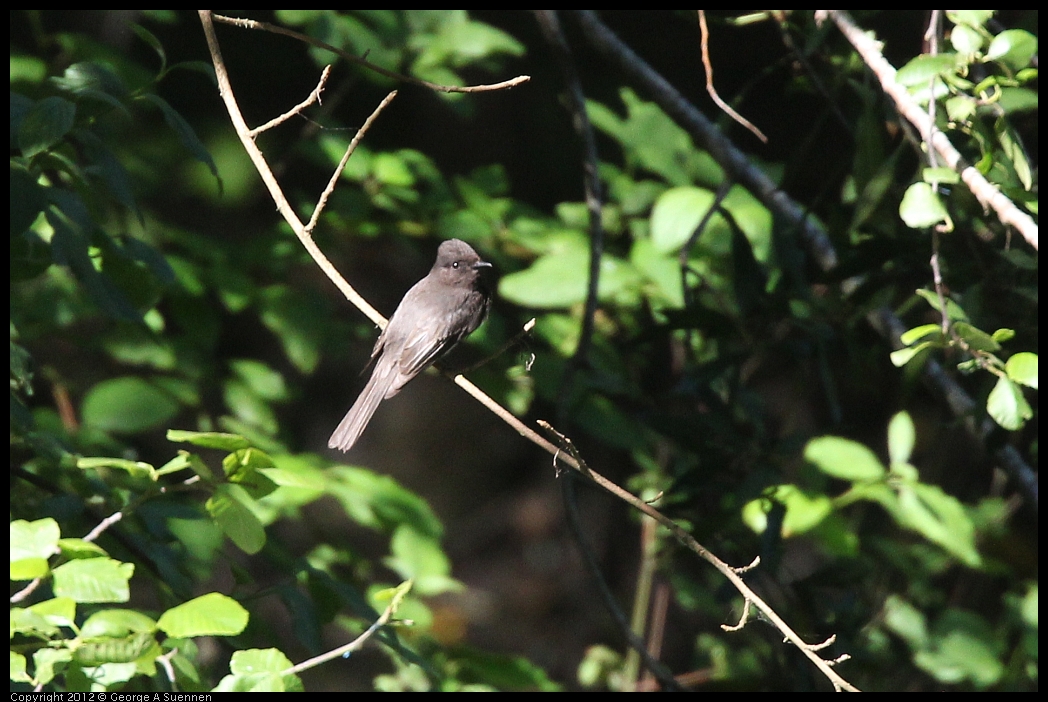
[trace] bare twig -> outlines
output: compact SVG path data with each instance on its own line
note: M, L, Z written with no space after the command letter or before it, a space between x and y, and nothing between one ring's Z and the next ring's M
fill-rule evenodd
M719 107L736 121L747 129L764 143L768 143L768 138L762 131L736 111L719 96L713 84L713 67L709 57L708 42L709 33L704 10L697 10L701 34L701 42L702 60L706 75L706 88L709 95Z
M838 261L837 254L824 229L795 201L784 192L688 100L600 21L595 12L583 10L576 12L584 31L596 48L612 59L700 144L706 148L714 159L733 177L767 207L798 227L810 253L822 270L829 271L836 267Z
M327 186L320 196L314 212L305 228L306 234L310 236L314 230L322 212L340 177L349 159L372 124L381 112L397 96L397 91L392 91L383 100L367 119L351 141L346 151L332 175Z
M463 374L485 365L509 350L531 333L535 326L536 322L536 318L532 318L523 325L521 329L516 335L506 342L495 352L466 368L456 370L457 374ZM525 365L529 372L534 359L534 353L530 353L529 361Z
M500 83L471 86L452 86L436 84L406 75L393 72L324 42L304 34L270 23L241 18L213 15L214 21L242 28L265 31L290 37L333 53L347 61L366 68L382 75L398 81L417 85L441 92L452 93L472 93L508 89L530 80L530 76L522 75Z
M320 96L324 89L325 85L331 74L332 66L329 65L324 68L317 86L306 99L287 112L254 129L250 130L249 135L253 138L266 131L282 123L293 116L299 114L306 108L315 103L319 104L320 100Z
M409 581L397 589L390 602L378 619L366 630L353 641L307 660L281 672L281 675L296 674L312 668L330 660L345 656L361 649L367 641L385 625L396 611L404 597L410 589L411 581Z
M956 171L982 205L995 211L1000 221L1017 229L1034 249L1038 249L1038 225L977 170L965 161L946 135L936 127L934 122L921 108L909 91L896 80L896 70L884 57L877 41L858 27L846 10L824 10L859 53L866 64L879 80L884 91L893 99L900 114L917 127L926 143L936 150L950 168Z

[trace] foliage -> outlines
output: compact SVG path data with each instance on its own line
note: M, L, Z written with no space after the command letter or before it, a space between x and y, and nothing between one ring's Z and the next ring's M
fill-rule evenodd
M842 263L835 271L817 271L790 221L725 174L724 168L654 101L602 72L586 110L600 137L604 237L592 345L584 363L573 365L589 291L590 225L586 204L566 196L548 207L519 197L520 167L492 162L459 172L403 135L366 137L352 157L315 236L333 258L385 239L413 253L452 235L470 242L500 270L496 310L469 343L494 353L532 316L534 364L508 352L470 375L521 418L558 416L593 464L686 526L714 552L740 564L762 555L753 577L777 593L776 610L811 642L836 634L840 674L863 689L1037 689L1036 499L997 472L993 451L1007 445L1029 464L1037 463L1037 260L1033 253L975 201L953 172L927 161L845 42L802 12L778 18L811 74L775 73L788 91L836 116L843 169L818 171L796 153L760 165L784 186L813 177L812 213L830 232ZM432 599L465 591L443 546L444 527L427 501L379 470L331 462L297 418L309 410L308 379L372 330L337 322L336 302L299 244L275 218L219 111L209 64L171 60L174 38L200 32L188 19L148 12L134 29L134 48L118 52L78 31L44 30L54 19L39 10L25 17L39 32L30 46L11 44L12 689L87 691L304 690L311 686L291 666L328 648L331 624L346 642L366 632L395 597L395 620L368 643L387 657L371 684L381 690L558 689L563 686L631 688L618 638L592 642L573 659L578 679L558 679L528 659L448 641ZM927 105L934 101L939 126L1007 197L1036 217L1037 165L1024 143L1036 138L1036 35L1001 26L992 11L950 11L947 32L952 52L912 56L896 77ZM463 11L285 11L275 21L417 79L453 84L511 77L513 63L547 51ZM732 615L722 579L662 535L652 557L674 595L688 647L667 653L678 673L701 668L712 685L811 689L813 673L761 622L727 634L716 627ZM290 200L308 213L314 183L327 176L354 135L334 111L320 113L321 131L265 136L267 151L305 171L281 178ZM930 360L939 361L976 408L959 419L920 377ZM390 78L353 66L349 100L360 104L394 85ZM455 94L435 104L467 126L492 96ZM900 350L871 331L867 319L888 307L906 322ZM824 120L791 122L790 143L832 142ZM273 78L262 121L303 99ZM280 59L327 65L331 55L287 41ZM560 145L551 168L574 169L575 148ZM192 85L193 100L172 101L173 80ZM927 261L935 251L944 280L938 283ZM529 107L546 129L545 108Z

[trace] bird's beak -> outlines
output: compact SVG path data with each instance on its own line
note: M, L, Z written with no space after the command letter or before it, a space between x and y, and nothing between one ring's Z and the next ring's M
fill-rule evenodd
M477 270L483 268L491 268L492 266L491 262L482 261L478 261L472 265L473 270Z

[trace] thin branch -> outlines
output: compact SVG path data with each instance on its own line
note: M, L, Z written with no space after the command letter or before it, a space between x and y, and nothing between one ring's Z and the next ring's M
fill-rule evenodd
M330 660L346 656L361 649L368 640L384 626L386 625L399 606L404 597L410 589L411 580L404 585L397 589L389 604L377 620L359 636L351 642L302 662L286 670L282 671L280 675L296 674L312 668Z
M320 96L324 89L326 83L330 76L333 67L329 65L324 68L317 86L306 99L287 112L262 125L251 130L249 134L253 139L260 134L286 121L295 115L299 114L306 108L315 103L320 104Z
M594 12L582 10L576 14L592 45L615 62L701 145L708 150L710 154L724 169L768 208L796 226L807 245L808 250L822 270L829 271L836 267L838 262L837 254L826 232L819 223L809 216L806 210L783 191L688 100L606 26L600 20Z
M457 370L457 374L464 374L487 364L521 342L522 339L529 335L536 325L536 318L531 318L521 329L516 335L505 343L495 352L466 368ZM529 372L536 356L531 353L528 361L525 365Z
M862 57L866 64L879 80L883 89L893 100L899 113L919 129L925 142L935 149L950 168L959 173L961 178L984 207L993 209L1002 223L1016 228L1034 249L1038 249L1038 225L977 170L966 162L944 133L937 128L933 120L925 113L909 91L896 80L896 69L884 58L878 42L856 25L847 11L827 10L827 14Z
M709 95L719 107L733 119L751 132L764 143L768 143L768 138L762 131L735 110L719 96L713 84L713 67L709 56L708 43L709 33L704 10L697 10L701 34L701 46L702 60L706 75L706 88Z
M328 184L320 196L314 212L305 228L307 235L311 235L330 196L334 191L336 185L349 159L366 133L380 113L388 106L397 95L397 91L391 91L383 100L367 119L351 141L345 153L333 173Z
M470 86L450 86L433 83L385 69L364 59L309 36L274 24L243 18L237 18L213 14L214 21L242 28L265 31L290 37L338 55L345 60L397 81L414 84L440 92L451 93L473 93L507 89L514 87L530 80L530 76L522 75L500 83Z

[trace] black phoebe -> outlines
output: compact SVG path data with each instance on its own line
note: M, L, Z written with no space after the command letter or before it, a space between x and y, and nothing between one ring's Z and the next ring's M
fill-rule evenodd
M464 241L454 239L443 242L439 247L436 260L430 272L407 292L375 344L371 360L378 359L370 379L358 398L329 439L328 447L348 451L358 439L382 400L395 396L406 383L453 348L458 342L478 328L486 316L489 304L489 293L480 282L480 269L490 266Z

